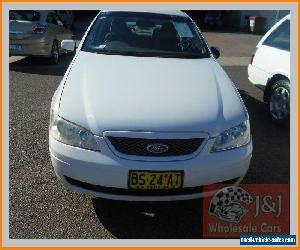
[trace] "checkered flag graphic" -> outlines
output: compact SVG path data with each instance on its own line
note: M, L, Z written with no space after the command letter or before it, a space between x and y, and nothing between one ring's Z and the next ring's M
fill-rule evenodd
M218 210L224 206L228 205L233 202L241 201L249 204L253 202L253 199L249 193L240 187L232 186L230 187L226 187L218 191L211 200L209 209L209 213L214 215L218 214Z

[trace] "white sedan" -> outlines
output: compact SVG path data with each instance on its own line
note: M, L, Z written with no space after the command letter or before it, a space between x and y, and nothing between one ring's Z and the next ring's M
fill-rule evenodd
M268 111L273 121L278 124L288 124L290 108L290 15L288 15L278 22L265 34L256 47L256 50L248 67L248 74L250 82L251 82L264 91L264 101L266 101L268 105Z
M99 197L123 200L169 200L192 199L212 194L203 190L203 186L223 182L234 185L239 184L248 170L252 154L252 145L248 113L235 86L215 59L220 55L216 48L209 48L195 23L184 13L179 11L147 12L115 11L102 11L95 19L84 36L75 56L68 69L52 100L49 133L49 147L55 172L65 187ZM75 45L74 41L62 41L62 48L73 50Z

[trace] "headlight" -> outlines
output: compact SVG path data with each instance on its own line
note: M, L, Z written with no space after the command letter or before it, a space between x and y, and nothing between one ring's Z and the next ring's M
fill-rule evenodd
M222 151L239 147L243 146L249 143L251 139L250 132L250 127L249 120L248 120L238 125L223 132L218 136L216 138L213 146L211 152L215 152Z
M73 146L90 150L96 151L100 151L100 148L94 135L89 131L60 117L51 113L49 131L50 129L50 135L57 140L63 143Z

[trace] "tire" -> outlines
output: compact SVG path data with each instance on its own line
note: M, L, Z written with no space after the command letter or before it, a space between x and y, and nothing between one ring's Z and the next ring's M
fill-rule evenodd
M268 111L269 115L273 122L279 125L286 125L289 123L290 113L290 84L289 80L277 80L272 86L270 92L270 96L268 100Z
M57 41L54 41L52 45L51 52L50 63L54 65L58 64L60 57L59 49Z

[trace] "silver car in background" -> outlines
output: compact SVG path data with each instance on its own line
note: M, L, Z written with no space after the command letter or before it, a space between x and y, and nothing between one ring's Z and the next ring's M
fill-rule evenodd
M16 10L14 10L9 12L9 53L13 56L41 56L49 58L53 64L58 64L60 55L63 51L60 46L61 40L71 39L73 35L71 31L65 27L64 23L56 13L51 11Z

